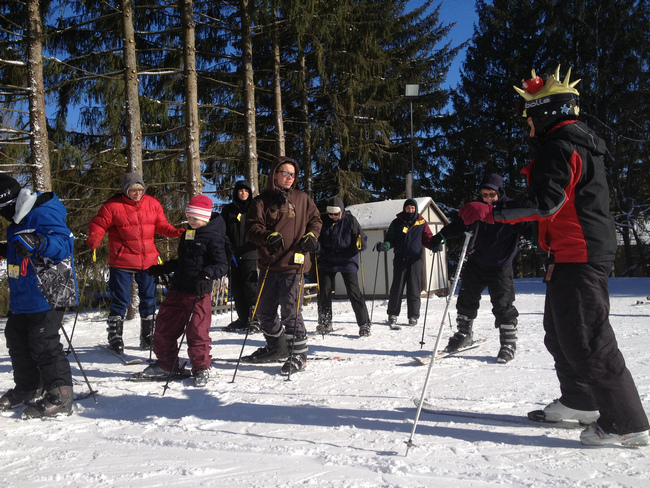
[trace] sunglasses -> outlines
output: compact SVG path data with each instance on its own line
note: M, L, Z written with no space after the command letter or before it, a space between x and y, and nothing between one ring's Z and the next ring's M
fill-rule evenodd
M286 178L295 178L295 173L291 173L286 171L277 171L276 173L280 174Z

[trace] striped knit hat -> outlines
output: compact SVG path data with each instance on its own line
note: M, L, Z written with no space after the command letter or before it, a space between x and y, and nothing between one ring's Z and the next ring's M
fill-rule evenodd
M186 207L185 212L188 217L194 217L205 222L209 222L211 217L213 204L212 200L208 197L203 195L197 195L191 199Z

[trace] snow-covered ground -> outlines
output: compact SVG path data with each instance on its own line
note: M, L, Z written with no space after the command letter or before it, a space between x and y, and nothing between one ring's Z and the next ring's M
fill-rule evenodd
M420 325L393 332L385 324L386 300L374 302L372 337L360 339L349 302L335 301L335 323L342 329L327 337L310 336L310 354L318 357L341 356L342 360L310 361L307 370L287 380L279 374L280 365L241 365L233 384L234 363L214 362L210 384L205 388L193 388L191 379L174 383L162 397L163 384L129 382L129 376L147 365L127 366L96 345L106 340L104 315L99 312L80 313L73 340L77 353L93 387L99 391L96 405L92 398L75 402L73 417L44 420L21 421L19 410L2 414L0 446L0 486L23 487L78 486L183 486L274 487L297 486L338 487L486 487L490 486L543 487L650 487L650 448L585 448L578 442L580 428L561 428L526 421L527 411L540 408L559 395L551 358L543 346L542 317L544 286L539 280L517 280L517 306L520 312L519 342L516 361L506 365L495 364L499 334L494 328L488 299L484 296L475 331L488 342L480 348L434 364L427 396L445 415L422 413L413 439L415 446L405 455L416 412L412 399L420 396L428 367L419 366L410 358L433 348L445 305L444 298L430 299L424 349L420 349L425 303L423 299ZM611 279L612 322L620 345L646 407L650 412L650 356L647 349L650 305L634 305L650 295L650 278ZM244 335L219 331L230 322L230 314L213 316L212 353L215 358L237 358ZM126 323L125 334L128 355L148 359L148 352L137 350L138 321ZM13 386L10 363L4 342L0 347L0 391ZM305 307L306 326L312 331L316 328L316 302ZM246 347L246 353L263 344L261 335L254 335ZM84 382L72 355L74 379ZM65 327L70 332L75 315L67 315ZM441 345L453 331L446 326ZM404 306L400 322L406 323ZM79 382L77 393L87 388Z

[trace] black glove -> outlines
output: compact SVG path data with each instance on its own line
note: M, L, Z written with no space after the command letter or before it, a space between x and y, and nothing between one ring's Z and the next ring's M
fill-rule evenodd
M283 236L278 232L274 232L269 234L268 234L266 238L267 246L273 256L279 249L284 249L284 245Z
M444 236L441 235L443 234L435 234L431 239L429 243L429 249L434 252L440 252L443 250L443 246L445 241Z
M310 232L302 236L300 243L301 252L306 253L315 252L318 246L318 242L315 236L312 232Z
M168 261L162 264L154 265L147 269L148 274L155 277L161 277L169 274L173 272L175 267L175 260L171 260L173 261Z
M163 276L163 275L167 274L166 270L164 265L160 264L161 265L154 265L147 269L147 273L152 276L157 277Z
M17 254L23 256L30 256L44 249L46 245L46 241L44 237L33 233L20 233L22 234L17 234L12 238L11 243L15 246Z
M376 248L377 252L383 252L387 251L387 248L384 242L379 242L376 244Z
M198 276L195 284L197 297L203 297L208 294L211 294L212 290L212 285L213 281L211 277L210 277L204 272L198 274Z

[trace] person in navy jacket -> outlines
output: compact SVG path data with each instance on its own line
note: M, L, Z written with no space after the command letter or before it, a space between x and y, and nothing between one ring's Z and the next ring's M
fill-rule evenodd
M405 285L407 292L407 309L409 325L416 325L420 315L423 263L422 248L430 248L432 233L425 219L418 213L417 202L413 199L406 199L402 210L391 223L385 237L384 242L377 243L376 248L379 253L394 248L395 252L393 263L393 279L389 293L388 312L388 324L392 327L397 329L396 322L401 310L401 299Z
M7 245L1 252L6 256L10 296L9 313L4 333L12 363L15 386L0 398L0 411L28 404L22 415L24 419L72 415L73 392L70 366L60 341L59 331L66 307L77 305L77 290L74 263L72 254L74 238L66 223L66 209L53 192L31 194L30 190L21 188L16 180L5 174L0 174L0 215L10 222L7 232Z
M457 314L457 331L450 339L446 351L453 351L471 344L473 339L473 323L478 311L482 292L487 286L492 305L492 312L495 317L495 327L499 329L501 346L496 361L502 364L514 359L517 339L517 323L518 311L514 305L515 297L512 263L518 251L517 245L520 236L529 239L533 237L534 227L533 223L503 224L487 224L481 221L476 228L472 251L463 267L461 286L456 304ZM489 172L483 178L480 184L481 199L487 206L512 200L505 194L502 176ZM431 238L431 245L435 246L450 240L464 236L469 227L465 225L461 219L456 219Z
M367 238L357 220L350 212L345 210L343 202L340 198L332 197L326 207L326 215L322 217L323 225L319 239L319 250L317 254L317 262L319 275L318 320L317 331L322 334L329 334L332 330L332 291L336 274L340 272L356 318L360 336L370 336L370 322L364 296L361 291L358 282L359 260L359 253L367 248Z

